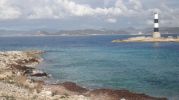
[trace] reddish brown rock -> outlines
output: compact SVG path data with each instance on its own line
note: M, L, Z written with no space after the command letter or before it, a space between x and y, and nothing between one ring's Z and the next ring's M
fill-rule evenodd
M87 89L77 85L76 83L70 82L65 82L61 84L62 86L71 91L75 92L84 93L88 91Z
M96 98L98 100L168 100L165 98L161 98L153 97L143 94L139 94L130 92L126 90L120 90L104 89L98 89L90 91L87 95L88 96L95 99Z
M91 90L91 91L76 84L72 82L66 82L59 84L49 85L49 87L47 88L49 88L53 91L54 91L58 94L64 95L62 94L75 95L83 95L89 98L89 100L167 100L167 98L152 97L144 94L133 93L127 90L121 90L105 89L99 89Z

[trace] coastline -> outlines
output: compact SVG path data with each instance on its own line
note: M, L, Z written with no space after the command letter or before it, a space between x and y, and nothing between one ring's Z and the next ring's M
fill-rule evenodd
M39 63L43 61L43 60L40 55L44 53L43 51L6 51L4 52L0 52L0 66L1 64L0 71L0 98L7 100L12 99L23 100L27 99L34 100L44 100L44 98L48 100L55 100L53 99L62 100L167 100L167 98L161 98L153 97L143 94L133 93L127 90L123 90L103 89L98 89L92 90L79 86L76 84L72 82L67 82L55 84L47 84L42 80L48 79L49 77L47 73L41 71L36 69L36 67Z

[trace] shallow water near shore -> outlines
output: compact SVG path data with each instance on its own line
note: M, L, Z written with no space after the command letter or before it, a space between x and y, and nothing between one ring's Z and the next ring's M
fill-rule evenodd
M179 43L115 43L110 42L115 39L131 37L126 35L100 35L98 36L60 36L38 37L0 37L0 50L42 50L46 51L43 56L44 61L39 68L49 73L53 76L54 80L65 81L70 81L75 82L83 86L91 88L105 88L122 89L126 89L134 92L145 93L154 96L165 96L171 98L171 100L175 100L179 99Z

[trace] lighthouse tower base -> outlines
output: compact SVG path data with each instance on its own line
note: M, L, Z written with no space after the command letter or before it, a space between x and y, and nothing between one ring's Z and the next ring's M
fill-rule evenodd
M160 32L155 32L151 35L153 35L153 38L161 38L161 36Z

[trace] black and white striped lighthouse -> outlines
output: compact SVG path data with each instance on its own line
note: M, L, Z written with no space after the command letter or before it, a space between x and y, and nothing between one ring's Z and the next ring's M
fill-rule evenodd
M154 31L152 35L153 35L153 38L160 38L161 36L159 30L159 14L158 13L154 13Z

